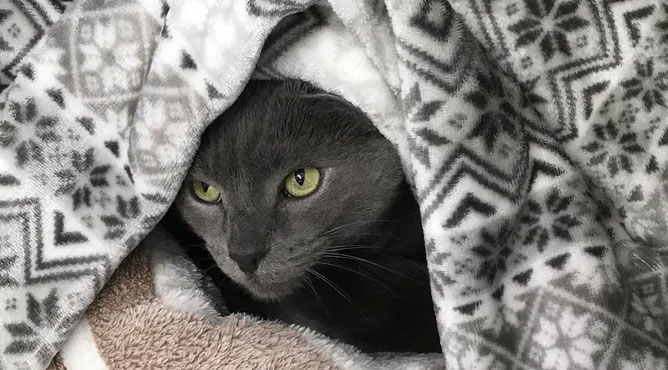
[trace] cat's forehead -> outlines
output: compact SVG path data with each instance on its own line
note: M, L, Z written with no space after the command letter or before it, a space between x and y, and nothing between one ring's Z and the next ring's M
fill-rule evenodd
M267 176L274 172L293 170L295 166L306 166L324 162L349 159L361 151L369 150L369 141L381 137L364 114L347 102L320 93L297 88L289 84L257 84L252 85L227 112L217 119L205 132L195 165L206 171L219 173L233 178Z

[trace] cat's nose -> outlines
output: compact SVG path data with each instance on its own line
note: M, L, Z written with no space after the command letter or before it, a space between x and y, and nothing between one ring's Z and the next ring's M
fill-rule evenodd
M230 252L229 255L231 259L235 261L238 265L241 271L247 274L254 273L257 269L259 263L266 254L266 251L255 251L248 253L238 253Z

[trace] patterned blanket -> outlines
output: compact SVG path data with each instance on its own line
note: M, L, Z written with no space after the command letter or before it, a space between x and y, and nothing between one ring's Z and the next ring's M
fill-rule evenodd
M205 126L234 101L249 78L299 78L341 95L364 110L397 148L421 208L435 308L447 367L454 369L667 369L668 357L668 7L666 0L327 0L75 0L1 0L0 5L0 83L6 84L0 99L0 368L45 368L85 310L120 263L157 223L174 198Z

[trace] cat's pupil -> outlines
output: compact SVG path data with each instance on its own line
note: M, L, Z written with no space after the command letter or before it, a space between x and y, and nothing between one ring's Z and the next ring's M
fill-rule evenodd
M303 186L305 178L305 171L302 169L296 170L294 174L296 182L301 186Z
M206 183L202 182L201 185L202 190L206 193L208 191L209 185Z

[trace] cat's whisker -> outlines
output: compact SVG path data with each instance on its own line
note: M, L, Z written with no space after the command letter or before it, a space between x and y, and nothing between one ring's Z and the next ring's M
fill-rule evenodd
M327 240L336 238L345 237L352 237L371 236L384 237L393 238L397 238L397 236L388 234L366 233L357 233L353 234L341 234L327 235L320 237L316 238L319 239L323 239Z
M210 266L208 267L203 269L202 272L205 273L215 269L219 267L218 266L217 264L212 265L214 266Z
M348 296L344 294L340 287L332 282L323 275L318 272L314 270L309 269L307 271L320 279L327 284L345 299L354 307L353 303L352 302Z
M356 270L337 264L324 261L320 261L315 265L319 264L333 267L345 270L356 274L387 289L391 292L393 291L390 287L381 281L379 280L362 273Z
M323 275L314 270L308 269L307 271L320 279L331 287L347 301L355 311L357 311L361 318L367 320L364 314L351 300L341 289L339 286L332 282Z
M331 253L325 252L322 256L328 256L336 258L349 259L367 263L387 271L396 275L420 284L421 282L410 277L393 270L374 262L360 257L338 253Z
M363 220L357 221L342 225L326 231L318 235L318 238L325 236L330 235L337 231L347 227L353 226L366 223L381 222L401 224L405 224L405 222L398 221L396 220L391 220L378 219L374 220Z
M401 220L405 220L411 218L420 214L420 211L419 210L417 211L405 216L406 217L401 218Z
M326 307L322 300L321 299L315 288L311 282L306 276L302 275L300 280L304 281L313 293L316 300L323 308L326 313L328 312Z
M326 249L327 252L333 252L349 250L358 250L362 249L373 250L383 249L383 248L379 246L367 245L337 245Z
M195 263L210 262L217 262L212 258L204 258L202 259L195 259L191 260Z
M204 244L199 243L197 244L187 244L183 246L186 248L197 248L206 250L206 245Z

